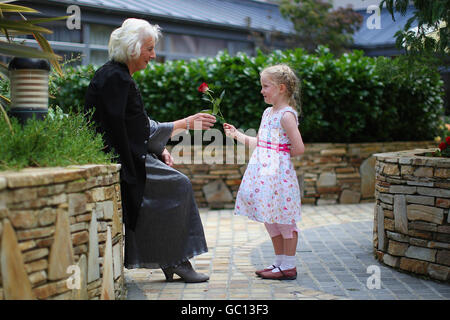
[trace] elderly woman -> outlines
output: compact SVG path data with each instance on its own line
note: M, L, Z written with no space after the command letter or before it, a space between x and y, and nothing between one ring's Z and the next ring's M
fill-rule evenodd
M121 183L122 205L125 227L125 267L129 269L136 268L162 268L168 282L173 280L173 274L177 274L186 282L202 282L208 280L209 276L195 272L188 259L208 251L202 224L194 197L191 183L186 176L172 168L173 159L165 147L170 137L179 132L191 128L207 129L215 125L215 117L208 114L199 113L170 123L160 123L149 118L145 110L140 93L132 77L133 73L146 68L149 61L155 59L155 45L160 35L159 27L139 19L126 19L121 27L112 32L109 43L109 61L97 70L87 90L85 101L85 111L94 110L93 119L97 125L98 132L102 133L107 151L113 150L118 156L117 160L121 165Z

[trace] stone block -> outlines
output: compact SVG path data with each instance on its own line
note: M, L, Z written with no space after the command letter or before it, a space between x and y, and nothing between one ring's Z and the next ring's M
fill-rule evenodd
M419 205L413 204L407 206L407 215L408 219L412 221L419 220L440 224L443 222L444 216L443 209L429 206Z
M437 207L446 208L450 208L450 199L438 198L436 198L436 205Z
M384 251L385 245L385 235L384 220L384 216L383 209L380 207L382 206L377 206L377 215L376 213L377 220L377 224L378 244L378 250Z
M395 195L394 198L394 211L395 231L405 234L409 233L408 232L408 222L406 206L406 197L403 195Z
M31 261L39 260L40 259L48 256L49 252L48 248L39 248L41 249L36 249L28 251L24 253L23 254L23 259L25 263L27 263Z
M446 189L437 188L419 187L417 187L417 193L421 195L426 195L435 197L450 198L450 190Z
M413 175L414 171L414 167L413 166L405 165L401 165L401 173L402 177L404 175Z
M90 224L89 231L89 243L88 266L88 284L95 280L99 279L100 275L99 262L99 241L97 228L97 218L95 212L93 212L92 217Z
M320 175L317 182L317 187L327 187L336 186L337 181L336 174L333 172L324 172L320 174Z
M71 216L79 214L87 212L86 211L86 205L87 201L86 196L84 193L75 193L73 194L69 194L68 197L68 201L69 215Z
M449 281L450 279L450 267L434 264L430 263L428 266L427 272L429 276L435 279L436 279L444 281Z
M438 226L437 228L437 232L441 233L450 234L450 225L444 225L442 226Z
M380 201L381 201L388 204L393 204L394 200L394 196L392 194L384 193L379 193L377 197Z
M107 236L105 248L105 252L103 262L103 275L101 291L101 300L115 300L114 285L113 261L112 241L111 236L111 231L108 226L107 232Z
M391 185L389 189L390 193L410 194L414 194L415 193L417 188L412 186L396 185Z
M406 251L405 254L406 257L416 259L432 262L436 262L436 254L437 250L433 249L426 248L414 246L411 245Z
M437 249L441 249L450 250L450 243L439 242L435 241L428 241L428 245L427 246L428 248Z
M27 240L32 239L44 238L53 235L54 231L54 227L53 226L49 227L37 228L33 229L17 231L16 234L19 241Z
M32 210L11 210L9 216L10 220L12 224L15 228L22 229L27 229L34 228L38 226L37 212L36 212Z
M396 164L385 164L383 169L383 173L386 175L390 175L397 176L400 174L399 166Z
M6 178L2 177L0 177L0 191L6 189L7 185L7 181Z
M447 265L445 266L450 266L450 251L446 250L439 250L437 254L436 261L438 264Z
M408 195L410 194L406 195L406 199L407 203L419 204L431 206L434 206L434 197L421 196L413 195Z
M83 254L80 258L77 264L77 267L78 265L80 271L79 276L80 276L79 281L79 289L76 288L72 289L71 295L71 299L74 300L86 300L88 299L87 286L87 260L85 255Z
M409 227L412 229L426 231L436 232L437 230L437 225L432 223L419 221L414 221L409 223Z
M385 230L394 231L395 231L395 224L394 220L386 218L384 220L384 226Z
M393 240L399 242L409 243L409 236L402 234L389 231L386 232L388 238Z
M384 254L382 260L385 264L395 268L398 268L400 264L400 259L399 257L395 257L388 254Z
M335 148L333 149L325 149L320 151L320 155L325 156L341 156L346 154L346 149L344 148Z
M446 179L450 178L450 168L436 168L435 171L434 176L438 178L442 178Z
M68 289L66 279L55 282L48 283L33 289L33 293L35 294L38 299L46 299L50 297L51 296L63 293L68 291L71 289Z
M414 172L414 176L419 177L425 177L429 178L433 177L433 168L431 167L418 167Z
M0 264L3 288L4 292L4 298L7 300L28 300L35 299L35 295L33 294L31 284L24 266L24 262L13 227L12 226L8 219L3 219L3 229L1 241L0 260Z
M51 280L57 280L62 279L67 277L67 267L74 264L73 246L70 232L69 217L67 212L62 211L58 213L56 224L56 229L53 243L51 247L49 258L48 278Z
M406 258L402 257L401 259L400 257L400 269L411 272L419 274L426 274L429 263L429 262Z
M341 192L339 203L344 204L355 204L360 202L361 194L360 192L353 191L349 189L346 189Z
M209 183L203 187L203 191L205 195L205 197L208 203L218 203L229 202L233 201L233 198L230 191L226 185L223 181L224 180L218 179L220 180L216 180Z
M390 255L397 256L404 256L409 246L409 244L408 243L398 242L390 240L389 239L389 243L387 251Z

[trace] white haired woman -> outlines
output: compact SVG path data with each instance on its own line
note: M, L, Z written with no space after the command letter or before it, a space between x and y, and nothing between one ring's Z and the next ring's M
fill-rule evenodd
M173 274L177 274L186 282L202 282L210 279L207 275L195 272L188 259L208 251L202 224L194 197L191 183L185 175L172 168L173 158L165 147L170 137L182 130L193 128L207 129L213 126L216 120L212 115L200 113L172 122L160 123L149 118L145 110L140 93L132 77L132 73L146 68L149 61L156 58L155 45L161 35L158 25L152 25L144 20L131 18L124 21L121 27L113 31L110 37L109 48L110 60L97 70L87 90L85 100L85 111L94 109L93 116L98 132L103 134L106 152L112 150L118 155L117 161L121 164L121 183L122 205L125 227L125 267L129 269L136 268L162 268L168 282L173 280Z

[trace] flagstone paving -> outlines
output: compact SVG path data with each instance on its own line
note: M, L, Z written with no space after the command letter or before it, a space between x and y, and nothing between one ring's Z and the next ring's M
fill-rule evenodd
M377 261L373 255L373 203L351 205L303 206L303 219L298 225L301 230L297 250L297 279L287 281L265 280L255 276L254 271L271 264L274 257L271 242L263 224L249 220L245 217L234 215L232 210L200 210L209 249L208 253L195 257L191 261L197 271L209 274L210 281L197 284L187 284L181 281L166 282L161 269L141 269L125 270L128 300L248 300L275 300L279 299L288 300L414 300L423 299L446 300L450 299L450 285L397 271ZM378 288L374 279L375 274L372 268L379 272L381 281Z

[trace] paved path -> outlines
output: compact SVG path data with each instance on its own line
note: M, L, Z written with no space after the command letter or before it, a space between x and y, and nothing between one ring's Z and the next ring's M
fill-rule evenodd
M273 260L273 250L270 239L264 228L263 224L251 221L245 217L233 215L232 210L200 210L209 249L208 253L198 256L191 260L197 271L210 274L210 281L197 284L187 284L181 281L167 283L161 270L138 269L130 270L125 269L125 277L128 291L127 300L167 300L172 299L207 300L242 299L325 300L356 299L360 300L425 299L450 300L450 285L396 271L378 262L373 255L372 235L373 223L373 203L366 204L323 206L303 206L303 220L298 225L301 229L297 251L297 279L288 281L264 280L255 276L254 271L270 264ZM378 266L381 277L381 288L368 289L367 284L368 278L373 275L373 271L368 273L368 266Z

